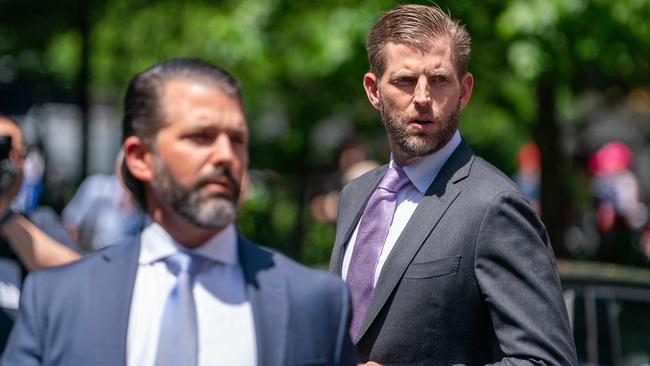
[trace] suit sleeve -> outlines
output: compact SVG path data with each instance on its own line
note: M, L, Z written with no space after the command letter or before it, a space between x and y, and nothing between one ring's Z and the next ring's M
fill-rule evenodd
M34 275L29 275L26 279L22 289L21 295L19 312L0 364L2 366L12 366L19 365L23 366L40 365L41 361L42 352L39 326L37 321L36 298L35 300L36 288L36 280Z
M485 211L476 239L474 268L481 292L488 308L503 359L497 365L577 365L575 349L554 257L545 228L530 205L516 192L504 192L494 198Z
M341 283L341 307L337 339L336 353L335 358L335 364L340 366L355 365L357 364L356 357L356 353L350 334L349 329L352 317L351 308L351 302L348 290L345 284Z

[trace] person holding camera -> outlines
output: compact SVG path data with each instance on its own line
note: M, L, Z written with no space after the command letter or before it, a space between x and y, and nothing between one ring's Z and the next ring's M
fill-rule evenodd
M0 115L0 352L4 349L7 339L12 328L18 307L22 282L27 272L70 262L81 257L76 252L54 240L21 214L13 211L10 207L18 192L23 179L23 164L27 149L24 143L22 134L16 122L8 117Z

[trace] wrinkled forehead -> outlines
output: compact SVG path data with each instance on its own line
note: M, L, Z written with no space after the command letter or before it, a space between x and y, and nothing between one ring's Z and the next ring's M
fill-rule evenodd
M430 51L435 48L445 48L453 52L452 43L450 38L446 36L439 37L433 37L421 38L416 40L410 41L392 40L385 43L382 50L386 49L388 45L400 45L405 46L409 48L413 51L417 51L421 53L426 53Z
M382 56L384 64L384 72L388 68L390 63L398 63L402 62L404 57L410 54L416 54L420 56L426 56L427 54L444 55L444 57L454 63L454 55L451 42L449 39L437 39L434 41L428 41L415 44L402 42L403 43L393 42L387 43L383 48Z
M428 37L422 37L408 40L396 39L391 39L384 43L381 48L379 54L384 72L387 66L388 61L387 49L391 48L390 46L400 45L409 48L411 51L423 54L427 53L435 48L444 48L449 50L452 62L455 62L455 56L451 38L447 36L432 36Z
M161 124L167 125L181 119L193 124L222 124L231 128L247 130L247 125L242 105L239 96L228 92L217 84L185 79L166 81L160 100Z

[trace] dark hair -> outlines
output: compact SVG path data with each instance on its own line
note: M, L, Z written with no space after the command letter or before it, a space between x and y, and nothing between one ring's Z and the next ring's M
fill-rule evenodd
M130 136L135 136L155 148L154 143L155 137L164 123L164 117L161 112L160 102L164 92L165 83L171 80L189 80L217 87L227 94L235 97L241 101L241 93L239 81L226 71L216 66L197 59L178 58L159 63L143 71L132 78L129 84L124 101L123 134L123 141ZM121 168L122 179L136 200L146 212L147 207L144 187L141 181L133 176L123 160Z
M377 76L382 76L386 68L384 52L385 45L390 42L406 45L420 50L427 51L435 43L448 38L452 45L452 56L458 76L461 77L465 75L471 51L471 38L464 26L452 18L437 6L411 5L400 5L383 14L374 26L369 34L367 42L367 49L370 67L370 71Z

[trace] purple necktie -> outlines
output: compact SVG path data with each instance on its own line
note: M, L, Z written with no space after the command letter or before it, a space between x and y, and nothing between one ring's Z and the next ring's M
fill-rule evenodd
M351 294L353 309L353 318L350 330L352 337L356 339L369 304L374 288L373 283L376 266L390 227L396 206L397 193L410 182L404 171L400 167L396 166L388 169L376 190L371 197L361 218L357 235L346 278Z

